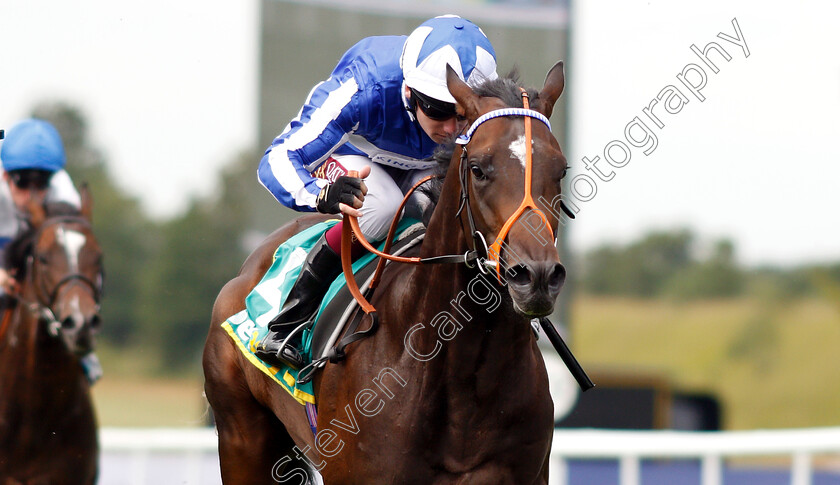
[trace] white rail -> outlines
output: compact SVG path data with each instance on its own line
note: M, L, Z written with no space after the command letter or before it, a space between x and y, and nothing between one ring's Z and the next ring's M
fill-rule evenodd
M103 451L110 452L132 452L136 451L157 452L175 451L182 452L217 452L217 437L214 428L105 428L100 431L100 445Z
M100 430L100 445L101 449L99 485L146 485L150 483L176 483L188 485L221 485L218 462L217 437L214 428L105 428Z
M760 456L791 456L791 485L812 485L813 456L823 454L840 455L840 427L790 430L721 432L631 431L595 430L555 430L552 448L550 485L566 485L569 481L568 459L606 459L618 461L620 485L641 485L641 460L661 458L701 460L701 485L722 485L723 463L726 458ZM143 484L155 482L150 476L150 457L155 454L178 454L184 458L181 484L219 483L217 467L210 478L202 460L211 459L216 466L217 439L213 429L129 429L107 428L101 430L100 439L103 455L126 454L130 460L123 478L130 477L130 483L120 479L119 483Z
M552 447L552 462L551 485L566 485L568 481L567 459L618 459L620 485L640 485L641 460L655 458L670 458L699 459L701 463L701 485L722 485L723 459L729 457L764 456L792 456L791 485L812 485L812 457L816 454L840 454L840 428L816 428L793 430L719 432L636 431L588 430L559 430L555 432Z

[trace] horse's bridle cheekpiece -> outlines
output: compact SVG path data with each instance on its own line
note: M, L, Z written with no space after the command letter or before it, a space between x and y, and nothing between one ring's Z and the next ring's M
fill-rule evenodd
M26 304L31 311L46 323L50 336L57 337L62 324L57 320L53 308L61 288L72 281L79 281L91 289L93 298L98 308L100 304L102 291L99 284L77 271L63 276L58 282L54 284L52 289L47 288L43 280L34 281L38 290L36 294L36 301L27 301L19 296L17 298ZM68 216L46 221L38 230L34 238L35 242L39 239L45 228L56 224L67 223L80 223L89 226L88 220L80 217ZM35 277L34 268L37 262L34 252L27 257L27 273Z
M474 250L483 253L479 259L479 270L485 272L485 266L495 268L498 281L502 282L500 257L503 243L513 225L522 215L529 208L539 215L545 226L551 233L552 241L555 236L550 224L545 215L536 205L531 194L532 168L532 153L531 118L537 119L546 125L550 132L551 126L547 117L529 107L529 98L527 92L521 88L524 108L504 108L491 111L476 119L465 134L457 138L456 143L462 146L460 161L461 203L458 214L466 207L467 217L474 244ZM523 199L519 207L506 221L492 244L488 247L484 236L476 229L469 201L469 190L468 186L469 172L467 161L467 147L473 134L481 124L492 119L510 116L524 116L526 157L525 164L525 190Z

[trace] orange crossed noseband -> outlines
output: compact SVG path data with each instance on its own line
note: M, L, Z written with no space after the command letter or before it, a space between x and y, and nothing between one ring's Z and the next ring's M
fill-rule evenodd
M531 191L533 172L533 153L531 127L531 119L534 118L544 123L550 131L551 127L547 118L539 112L530 109L528 93L520 88L522 92L523 108L505 108L491 111L480 117L475 121L465 135L459 138L456 142L464 146L462 155L466 155L466 147L476 129L484 122L497 117L506 116L523 116L525 127L525 170L524 197L519 206L504 224L492 244L488 246L487 256L489 260L495 262L497 277L501 282L501 267L500 256L503 243L514 224L529 208L538 214L553 238L554 234L551 225L543 212L537 206L532 196ZM483 238L475 229L468 206L467 208L469 221L476 241ZM465 163L466 156L462 156L462 164Z

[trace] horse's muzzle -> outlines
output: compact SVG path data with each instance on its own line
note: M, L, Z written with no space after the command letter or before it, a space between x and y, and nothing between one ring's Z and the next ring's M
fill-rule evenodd
M93 351L95 344L95 334L98 328L99 322L99 315L97 314L86 316L75 313L65 317L61 321L60 335L67 349L72 353L78 356L83 356Z
M521 262L510 267L505 271L505 277L516 310L530 317L539 317L551 314L554 308L555 302L566 279L566 269L560 262L544 262L530 261L528 262Z

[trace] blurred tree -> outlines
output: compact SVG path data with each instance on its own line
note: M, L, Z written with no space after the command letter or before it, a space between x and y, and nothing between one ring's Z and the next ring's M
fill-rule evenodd
M154 222L145 215L138 200L129 196L115 184L109 172L106 159L89 141L87 121L79 109L69 104L58 102L44 102L33 108L32 116L48 120L61 132L68 158L67 170L77 184L88 182L94 201L94 229L103 248L106 274L103 307L103 339L119 345L136 345L153 358L160 358L160 370L197 370L213 303L221 287L235 275L247 255L265 236L298 214L279 205L256 181L256 167L261 153L254 151L242 152L219 175L218 189L211 197L193 200L184 214L163 222Z
M816 293L835 306L840 312L840 262L835 264L818 267L812 267L805 270L809 282L814 289Z
M744 287L744 274L738 267L734 257L735 252L733 243L728 240L720 240L715 244L713 252L706 260L696 261L679 271L666 281L663 287L663 294L679 299L689 299L731 297L740 295Z
M212 306L218 292L229 279L233 278L250 250L245 243L251 209L250 192L255 189L255 154L246 152L222 172L218 197L210 200L193 200L185 214L164 223L156 258L151 261L143 275L143 297L146 302L142 314L148 329L144 341L160 351L164 369L185 370L197 370L209 322Z
M155 239L156 227L144 214L137 199L126 195L113 181L107 167L105 157L91 145L88 136L86 119L78 108L62 102L47 102L37 105L32 112L32 116L50 121L59 131L64 142L67 156L67 170L77 185L88 183L94 202L93 223L96 235L103 249L105 270L104 295L102 308L103 326L102 338L117 344L129 343L142 326L137 313L143 304L138 288L137 276L148 262Z
M686 230L670 232L655 232L625 247L611 246L603 246L592 251L584 256L582 288L586 291L596 294L617 294L644 297L651 297L660 293L668 279L691 263L690 250L693 239L692 234Z
M730 297L742 294L746 285L746 276L735 260L735 245L729 240L716 241L708 257L700 258L695 248L695 238L688 229L669 232L653 232L625 246L602 246L584 255L583 275L581 281L583 290L593 294L633 296L646 298L664 296L680 299Z

